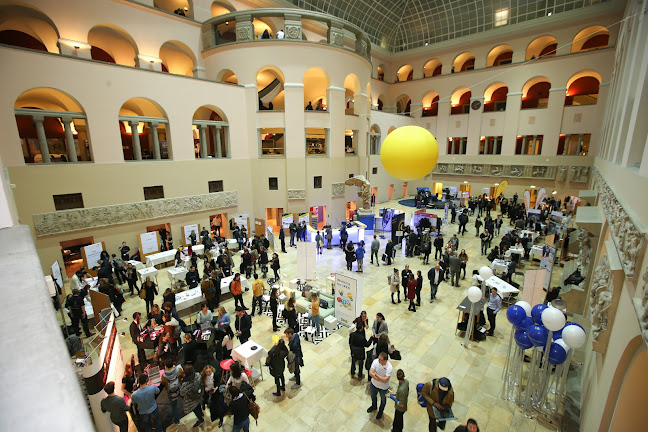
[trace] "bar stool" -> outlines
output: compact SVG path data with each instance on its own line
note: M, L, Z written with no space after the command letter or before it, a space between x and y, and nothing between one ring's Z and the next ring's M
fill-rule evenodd
M220 366L222 370L221 381L223 383L227 383L230 373L230 368L234 361L233 359L228 359L220 361Z

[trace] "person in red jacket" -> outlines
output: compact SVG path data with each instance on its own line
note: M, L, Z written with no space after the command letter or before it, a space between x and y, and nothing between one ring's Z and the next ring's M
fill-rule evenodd
M407 297L410 302L408 309L416 313L415 296L416 298L417 282L412 273L410 273L409 278L407 284Z
M230 285L230 291L234 297L235 307L239 305L240 301L240 307L245 308L243 301L242 291L241 286L240 273L236 273Z

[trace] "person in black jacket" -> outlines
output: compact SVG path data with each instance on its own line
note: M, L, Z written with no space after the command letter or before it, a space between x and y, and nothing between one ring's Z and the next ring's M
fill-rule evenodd
M129 330L133 344L137 347L137 351L139 364L143 367L147 364L146 355L144 349L140 340L140 334L143 329L140 323L141 317L141 313L135 312L133 315L133 320L130 326Z
M389 239L385 248L386 262L383 264L389 266L392 262L392 258L394 254L394 247L393 243L391 239Z
M235 386L230 386L228 389L232 398L230 403L229 408L233 415L233 424L234 430L249 430L250 417L249 406L249 402L248 397Z
M364 335L364 326L361 322L356 325L356 330L349 335L349 343L351 354L351 376L354 377L357 362L359 366L358 379L363 380L363 368L365 357L365 349L370 346L370 341L367 340Z
M405 269L401 271L401 285L403 289L404 298L407 298L407 287L410 275L413 275L412 271L409 269L409 265L405 265Z
M457 427L454 431L455 432L479 432L479 428L477 423L475 419L470 418L465 426L461 425Z
M435 258L433 259L437 260L439 255L443 255L444 240L442 235L440 235L434 240L435 254Z
M200 283L200 276L195 266L193 264L190 268L190 271L186 274L185 279L187 284L189 288L190 289L197 288Z
M241 344L245 344L251 336L252 320L250 316L246 312L247 308L241 307L240 306L236 308L236 319L235 323L236 333L240 340Z
M438 262L435 267L429 270L428 274L428 278L430 282L431 290L431 294L430 303L435 299L439 284L444 281L444 272L441 268Z
M279 230L279 237L281 244L281 252L283 253L287 253L287 252L285 248L285 233L283 227L280 227Z
M141 288L145 290L145 296L146 310L147 314L148 314L154 303L155 297L158 293L155 283L151 281L150 276L147 276L145 281Z

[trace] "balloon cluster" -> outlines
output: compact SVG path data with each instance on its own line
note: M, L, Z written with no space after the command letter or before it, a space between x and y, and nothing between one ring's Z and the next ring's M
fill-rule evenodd
M550 343L548 361L555 366L561 364L566 360L568 351L572 349L577 349L584 345L586 338L585 330L575 322L566 323L565 315L558 309L542 304L538 304L532 307L526 301L519 301L514 305L509 307L506 314L509 322L515 326L514 338L517 345L524 350L534 347L544 348L548 341L549 331L553 332L552 337L553 342Z

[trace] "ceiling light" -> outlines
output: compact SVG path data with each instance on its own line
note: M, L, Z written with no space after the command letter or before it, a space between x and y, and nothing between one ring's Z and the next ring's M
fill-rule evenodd
M496 183L493 185L498 186L499 186L499 183Z
M530 187L531 189L535 189L537 187L535 185L531 185Z
M467 184L468 184L468 181L465 181L462 183Z
M552 193L552 195L556 195L558 193L557 190L554 190Z
M551 16L552 14L552 12L548 12L548 15L546 16Z
M428 42L427 43L426 41L425 46L428 46Z

